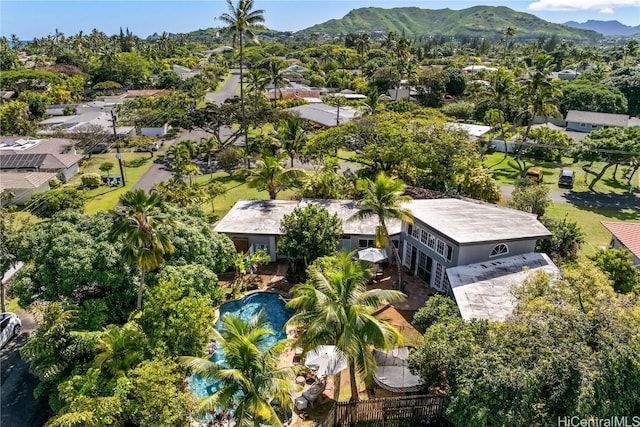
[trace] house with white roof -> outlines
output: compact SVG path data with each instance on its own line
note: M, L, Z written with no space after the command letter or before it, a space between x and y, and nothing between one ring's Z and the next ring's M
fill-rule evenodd
M56 116L43 120L38 124L45 129L38 132L38 135L47 136L51 136L59 134L70 135L86 132L91 132L92 129L99 129L104 133L112 135L113 129L111 113L97 109L85 111L80 114L65 116ZM136 130L134 126L120 126L115 128L117 135L121 138L127 138L135 136Z
M399 248L403 266L408 273L417 276L431 289L455 297L463 318L502 320L511 313L516 300L510 289L540 270L552 275L559 275L559 270L545 254L534 253L537 240L551 238L551 233L532 214L476 201L451 198L412 200L404 205L413 215L413 223L389 221L387 227L395 246ZM277 242L281 235L280 221L298 206L304 206L311 203L325 208L342 219L344 235L340 243L340 249L357 250L373 246L378 218L353 219L358 209L357 200L322 200L304 199L300 201L239 201L217 225L214 230L229 235L239 251L248 252L264 247L270 254L273 261L277 259Z

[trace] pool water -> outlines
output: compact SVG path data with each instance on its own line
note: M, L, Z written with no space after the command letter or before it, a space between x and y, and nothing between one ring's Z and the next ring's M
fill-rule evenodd
M261 310L265 311L267 320L272 329L275 331L275 335L270 335L264 342L264 350L268 349L280 340L286 338L286 332L284 328L285 323L292 317L296 311L286 308L284 299L279 295L265 292L258 292L246 296L241 299L228 302L222 305L219 310L219 318L214 327L216 330L220 331L221 325L221 319L224 315L229 314L237 315L245 320L249 320L255 317ZM203 378L197 374L193 374L188 380L191 391L199 399L209 396L218 390L218 384L212 380ZM211 361L225 365L224 354L219 348L210 358Z

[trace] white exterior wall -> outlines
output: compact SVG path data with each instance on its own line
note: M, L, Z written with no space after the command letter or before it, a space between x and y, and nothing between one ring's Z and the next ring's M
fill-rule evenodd
M493 260L515 255L533 252L535 251L536 239L529 239L531 240L507 241L499 241L488 243L461 246L459 249L459 253L456 265L464 265L487 261ZM509 252L498 256L490 257L491 252L498 244L504 244L508 247Z
M612 241L611 239L610 247L614 249L628 249L614 236L612 236ZM640 258L634 254L632 252L632 258L631 256L632 261L636 267L640 269Z
M571 130L581 132L589 132L601 129L602 129L606 126L600 125L593 125L589 123L585 123L573 122L569 121L566 128L567 130Z
M169 128L169 125L165 123L164 125L165 126L152 128L153 127L145 127L141 128L141 136L161 137L165 136Z
M15 189L9 190L14 192L15 194L12 200L8 204L24 205L30 197L34 194L39 193L50 190L49 181L37 188L31 189Z

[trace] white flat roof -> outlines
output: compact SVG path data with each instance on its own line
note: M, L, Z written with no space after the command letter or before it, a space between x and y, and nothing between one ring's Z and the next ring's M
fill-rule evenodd
M512 209L480 202L449 198L435 199L413 200L403 205L413 213L414 218L424 223L460 245L474 243L540 238L550 237L551 233L538 221L535 215Z
M446 125L453 128L467 131L471 136L475 137L479 137L485 134L491 130L490 126L479 125L460 123L451 122Z
M463 320L484 319L498 321L504 320L511 315L517 303L517 299L511 291L514 286L520 286L525 279L541 271L553 276L559 276L559 270L546 254L540 253L529 253L500 259L450 268L446 272Z
M343 232L347 235L375 235L376 230L378 223L378 217L370 217L366 219L355 219L354 217L358 210L358 205L357 201L351 200L332 200L310 199L303 199L300 204L301 208L311 203L324 208L332 215L336 213L343 223ZM401 229L401 223L399 220L391 219L386 221L387 228L390 235L400 234Z

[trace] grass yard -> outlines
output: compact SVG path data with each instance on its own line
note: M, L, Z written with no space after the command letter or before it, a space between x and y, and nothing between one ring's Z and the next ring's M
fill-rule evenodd
M544 177L543 182L553 190L562 189L557 186L559 174L562 168L575 170L575 180L573 190L575 192L589 192L588 183L593 179L593 175L588 174L582 170L582 166L586 162L578 162L574 163L572 158L565 158L560 162L548 162L536 159L524 158L527 168L532 166L541 167L544 172ZM507 156L506 160L503 153L497 152L485 157L484 164L492 170L494 174L494 178L501 184L513 184L515 180L522 176L524 172L520 171L512 156ZM628 168L619 166L617 176L618 180L613 179L614 167L610 167L601 180L596 183L595 188L595 192L622 194L627 193L629 189L623 176L623 172ZM600 170L604 165L603 163L595 163L593 169L596 171Z
M640 222L640 212L632 209L606 208L580 207L569 204L556 203L547 208L547 215L563 219L566 215L571 220L576 221L582 228L585 233L585 242L582 247L581 253L584 255L592 255L599 247L603 246L608 247L611 239L611 235L609 231L602 226L601 221L611 221Z
M260 191L248 187L243 178L238 176L231 176L225 172L216 172L216 173L203 176L194 180L199 183L203 183L207 182L212 178L223 184L227 191L226 193L216 198L214 202L216 216L220 219L226 215L233 205L240 199L260 199L265 200L269 199L268 191ZM296 194L296 190L287 190L278 193L278 200L291 200ZM202 207L207 214L212 212L212 207L210 202L206 202Z
M148 153L142 152L138 153L134 152L121 153L123 159L126 187L117 187L101 186L95 189L86 190L86 194L88 199L85 205L85 212L88 214L94 214L99 211L112 209L117 203L120 196L131 189L153 164L153 160ZM110 162L114 164L114 168L108 173L113 176L120 176L120 173L117 160L114 153L107 153L105 154L92 155L79 174L70 180L69 184L78 186L81 185L81 176L85 173L96 173L103 175L105 174L99 170L100 165L106 162ZM135 164L140 161L140 165Z

